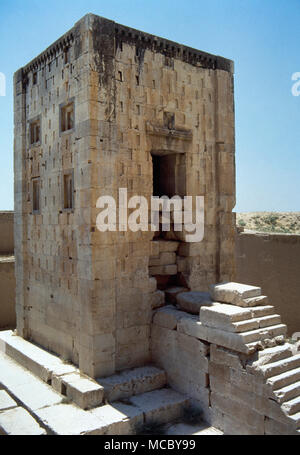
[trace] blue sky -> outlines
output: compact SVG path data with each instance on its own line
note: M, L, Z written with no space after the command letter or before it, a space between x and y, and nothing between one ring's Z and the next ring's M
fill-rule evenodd
M111 0L107 1L85 0L0 0L0 71L6 75L7 83L6 97L0 97L0 210L13 210L13 115L12 78L15 70L27 63L72 26L79 19L88 12L98 14L123 24L209 52L233 59L235 64L236 136L237 198L236 211L300 211L300 97L291 96L292 74L300 71L300 0L185 0Z

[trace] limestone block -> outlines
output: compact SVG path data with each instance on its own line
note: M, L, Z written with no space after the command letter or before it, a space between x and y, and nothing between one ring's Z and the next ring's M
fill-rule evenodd
M87 409L98 406L103 402L104 394L104 389L98 384L94 381L77 373L69 374L61 376L53 375L53 385L54 389L60 393L64 394L81 408L83 409Z
M160 253L167 252L176 252L180 243L176 241L170 241L160 240L156 242L159 244L159 249Z
M167 265L176 264L176 254L171 252L161 252L158 258L156 258L150 257L149 262L149 266L160 266Z
M203 356L207 356L209 354L210 350L209 344L201 341L195 338L179 332L177 331L176 337L177 341L177 347L178 351L186 351L196 356L200 352Z
M234 397L222 396L215 392L211 392L211 403L212 407L216 407L217 409L228 417L233 416L236 420L245 425L251 427L264 427L264 416L254 411L251 407L247 407L245 403L242 407L240 402L233 400Z
M155 314L153 319L153 323L162 327L164 327L171 330L175 330L177 328L177 324L179 320L183 317L184 317L184 313L175 309L173 305L168 305L158 310Z
M285 345L281 346L276 346L259 351L256 353L254 361L252 364L255 368L261 366L281 360L291 357L293 355L291 347L286 343Z
M20 407L16 407L16 408L0 412L0 435L11 435L18 436L25 435L23 436L38 435L46 435L46 431L42 428L26 410Z
M240 355L239 355L235 352L229 351L222 347L214 345L216 344L211 344L210 347L210 358L211 362L221 365L225 365L225 366L239 370L243 369L242 359Z
M151 257L159 257L160 250L159 246L159 242L157 241L153 241L151 242L150 243L150 253Z
M250 320L252 317L251 313L249 310L231 305L223 304L216 304L209 307L202 307L200 311L200 321L205 325L209 327L213 327L223 329L221 330L235 331L233 324L242 321Z
M154 276L157 275L176 275L177 273L177 265L173 264L175 265L154 266L149 267L149 271L150 275Z
M140 409L135 406L127 404L119 403L114 403L114 405L107 405L96 408L90 411L90 414L106 424L103 428L103 434L108 435L131 435L135 434L136 427L141 426L143 422L143 413Z
M251 312L253 318L257 318L267 316L272 315L275 313L275 309L273 306L267 305L261 305L263 306L251 307L248 308Z
M228 303L239 306L245 306L244 300L253 298L261 296L261 288L232 282L222 283L224 284L211 285L211 294L214 301Z
M295 430L291 429L290 425L279 422L271 418L267 417L265 419L265 434L268 435L295 435L297 434Z
M281 388L282 389L274 390L272 396L275 397L277 402L281 404L282 403L291 400L296 397L300 396L300 381L291 384Z
M247 365L247 370L253 373L261 376L267 379L284 373L288 371L294 370L300 367L300 354L298 355L292 356L273 362L262 365L257 364L255 365Z
M176 301L179 308L192 314L199 314L200 309L204 306L211 306L213 303L208 292L198 292L188 292L177 294Z
M240 301L240 306L249 307L254 307L262 305L264 306L268 305L268 297L266 296L260 296L256 297L244 299L242 300L244 301Z
M241 333L234 333L206 326L199 322L195 319L182 318L178 323L177 331L178 331L205 341L219 345L238 352L249 354L256 351L257 346L255 344L251 345L249 340L258 340L266 338L266 333L258 330Z

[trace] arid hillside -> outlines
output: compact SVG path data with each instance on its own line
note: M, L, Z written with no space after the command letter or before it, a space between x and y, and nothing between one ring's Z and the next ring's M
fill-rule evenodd
M246 230L252 230L262 232L287 233L288 234L300 234L300 212L246 212L244 213L237 213L237 226L245 229Z

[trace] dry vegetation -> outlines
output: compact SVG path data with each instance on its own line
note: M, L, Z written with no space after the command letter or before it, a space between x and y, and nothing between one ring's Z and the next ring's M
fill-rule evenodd
M246 230L252 230L260 232L270 232L279 233L296 234L300 234L300 212L250 212L246 213L237 213L237 226L245 229Z

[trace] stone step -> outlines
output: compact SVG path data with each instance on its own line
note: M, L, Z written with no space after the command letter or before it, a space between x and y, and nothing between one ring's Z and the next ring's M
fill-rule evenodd
M261 341L265 339L271 339L281 335L285 335L287 330L287 328L285 324L276 324L278 325L271 326L265 327L267 328L262 328L246 332L243 332L239 334L242 338L245 343L247 344L256 342Z
M247 308L249 309L251 313L253 318L257 318L271 315L275 314L275 307L270 305L260 305L262 306L252 307Z
M296 369L291 370L281 374L267 379L267 383L271 386L273 391L275 391L279 389L281 389L299 381L300 381L300 368L296 368Z
M179 418L189 403L189 398L168 388L163 388L127 398L124 402L116 402L89 410L84 410L72 403L66 402L66 398L56 392L47 384L4 354L0 352L0 383L9 393L11 400L9 406L14 402L18 403L18 408L6 409L8 401L3 405L6 410L1 413L0 426L4 428L3 433L8 434L45 434L45 429L48 434L69 435L101 435L105 434L116 435L136 434L139 428L146 424L162 424L169 423ZM160 369L160 374L152 376L162 381L163 376ZM26 428L17 427L18 422L24 426L22 422L26 423ZM5 414L13 411L17 412L10 414ZM143 389L144 384L140 384Z
M3 352L14 360L20 365L27 369L47 383L51 383L53 374L59 375L63 374L72 373L78 371L75 366L65 363L58 357L16 335L11 331L0 332L0 352Z
M300 395L290 400L285 402L282 404L282 408L286 414L290 415L295 414L299 412L300 414Z
M211 293L212 297L215 302L222 302L244 307L255 306L266 303L266 298L256 299L257 297L261 297L261 288L233 282L228 282L211 286Z
M293 354L289 344L285 343L284 345L275 346L270 348L267 348L257 352L258 360L253 363L254 368L255 367L262 366L268 364L291 357Z
M286 401L288 401L299 396L300 394L300 381L298 381L294 383L282 388L275 391L273 393L277 400L280 404Z
M0 412L0 435L25 436L46 435L46 432L37 422L26 410L21 407L16 407L16 408Z
M300 354L298 355L292 356L285 359L281 360L261 366L260 367L258 371L263 377L267 379L272 377L277 376L288 371L293 370L300 367Z
M142 410L144 417L144 422L147 424L152 423L159 424L163 424L171 422L181 417L184 411L190 404L189 398L169 388L165 388L158 390L156 390L139 395L130 398L130 403Z
M167 381L166 373L162 370L153 366L146 366L123 371L118 374L109 377L97 379L97 382L104 388L104 399L109 402L115 401L151 391L157 389L159 389L165 386Z
M113 405L108 404L88 411L84 411L71 404L62 404L38 410L37 415L38 419L45 425L51 434L66 435L76 435L80 434L91 435L133 435L142 432L145 426L158 425L163 425L171 422L181 417L184 410L189 404L189 399L171 389L164 388L135 396L123 402L114 402Z
M272 315L264 316L260 318L255 318L244 321L236 322L237 323L232 323L230 327L229 326L227 330L239 333L257 329L262 328L264 328L272 326L281 324L281 319L280 315L273 314L275 315Z

